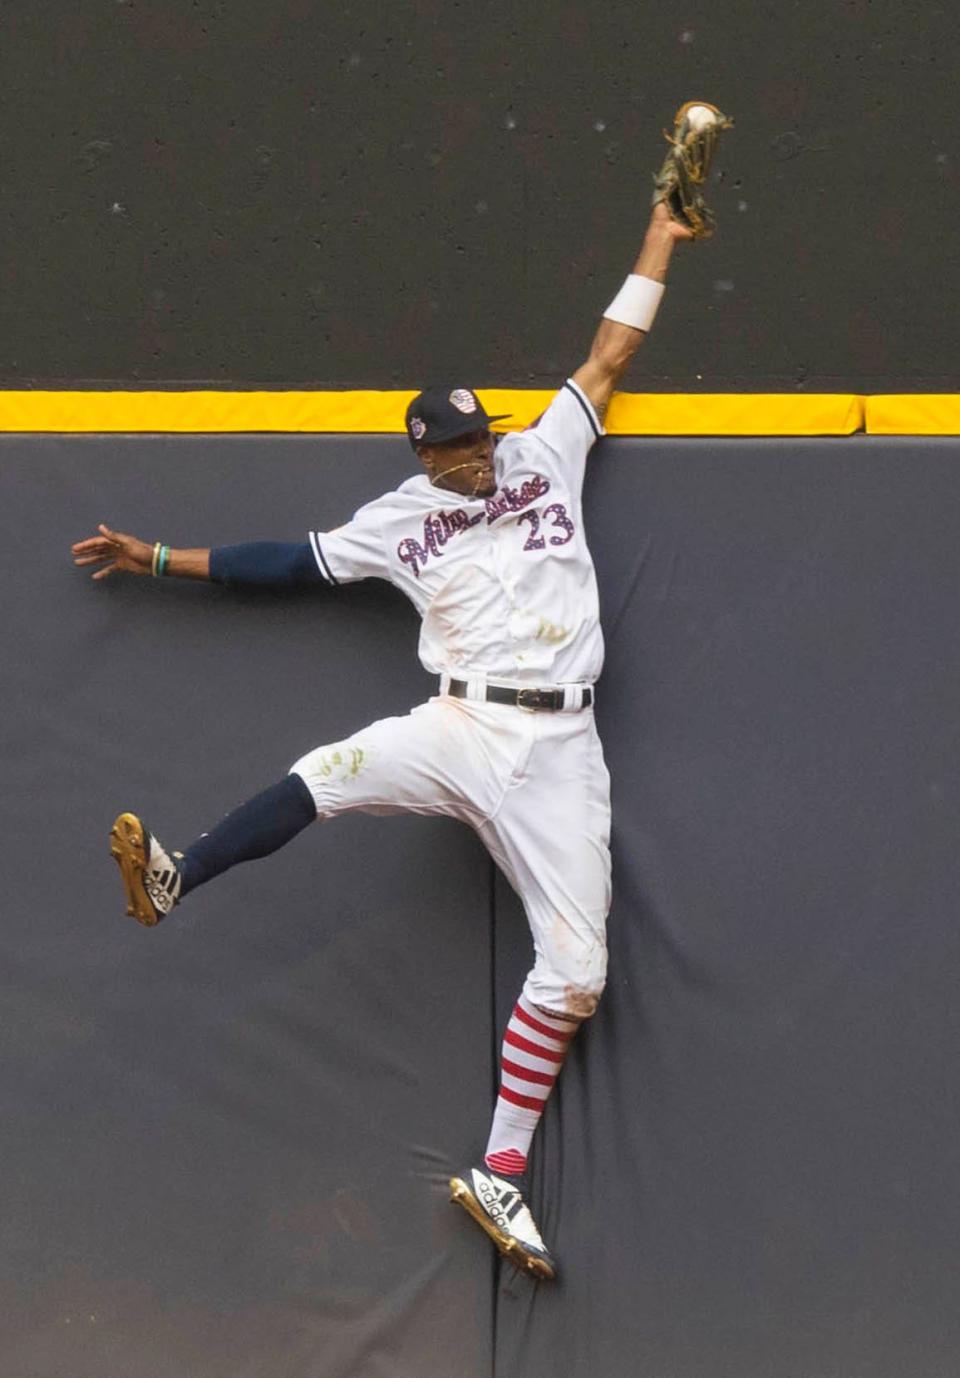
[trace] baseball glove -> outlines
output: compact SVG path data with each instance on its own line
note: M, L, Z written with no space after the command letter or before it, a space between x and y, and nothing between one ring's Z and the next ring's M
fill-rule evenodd
M688 101L677 111L672 132L663 131L670 147L659 173L654 177L655 187L652 205L664 201L672 218L687 225L695 238L709 238L715 227L714 217L705 203L701 189L707 180L720 133L732 127L732 122L714 106L705 102Z

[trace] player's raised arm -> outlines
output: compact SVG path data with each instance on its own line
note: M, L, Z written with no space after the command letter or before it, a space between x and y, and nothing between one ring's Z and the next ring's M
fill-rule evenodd
M651 326L660 303L672 253L678 241L707 237L714 231L714 217L704 201L702 189L706 183L720 134L733 124L716 106L704 102L686 101L675 114L672 133L666 133L669 149L655 181L654 208L644 242L631 274L606 312L593 342L589 358L573 377L601 416L633 356Z
M663 292L672 253L677 243L694 238L692 230L671 217L662 201L655 206L638 258L622 289L605 313L593 341L588 359L572 376L591 402L602 420L607 406L631 360L650 329Z
M95 581L121 571L135 574L206 579L235 587L264 586L273 588L327 582L323 578L308 542L250 542L237 545L189 549L171 547L161 542L150 544L130 535L116 532L101 523L98 536L73 544L72 552L76 566L98 566L92 576Z

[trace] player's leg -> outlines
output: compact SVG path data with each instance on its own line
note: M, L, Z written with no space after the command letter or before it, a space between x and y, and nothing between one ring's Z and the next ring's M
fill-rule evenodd
M240 805L183 851L170 853L134 813L120 814L111 830L111 852L119 864L127 896L127 912L143 924L151 927L167 915L190 891L241 862L261 858L279 849L316 819L313 800L302 778L293 773Z
M315 821L349 811L451 813L475 822L476 808L468 803L466 786L480 780L480 793L495 798L498 787L489 760L474 760L477 737L456 700L453 708L438 708L436 699L403 717L381 720L344 741L317 748L298 760L285 778L239 806L182 852L169 852L134 813L120 814L111 833L111 851L120 867L127 898L127 912L149 927L163 919L189 892L237 864L272 854Z
M492 847L502 850L511 879L524 905L534 941L535 960L508 1023L501 1053L501 1084L484 1160L494 1170L522 1174L535 1130L580 1024L595 1012L607 977L606 920L610 902L609 780L592 720L584 717L564 741L556 719L544 723L528 771L528 784L509 800L492 825L496 834Z
M500 1086L482 1166L473 1166L452 1180L453 1197L489 1232L505 1253L538 1277L552 1277L556 1269L523 1200L528 1157L533 1136L579 1025L596 1010L606 975L605 921L610 902L609 781L592 719L538 720L538 740L530 758L523 787L508 794L498 815L478 831L522 899L534 938L535 960L509 1020L502 1045Z

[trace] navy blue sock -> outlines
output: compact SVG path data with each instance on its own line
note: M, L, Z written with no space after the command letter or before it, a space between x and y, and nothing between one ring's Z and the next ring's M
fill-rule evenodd
M301 775L292 773L281 781L248 800L223 818L209 833L205 833L186 850L182 863L181 896L240 862L267 856L284 845L316 819L316 805Z

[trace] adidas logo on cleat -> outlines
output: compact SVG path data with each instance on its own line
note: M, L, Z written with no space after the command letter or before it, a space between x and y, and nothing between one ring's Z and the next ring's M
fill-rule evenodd
M178 900L181 882L181 874L176 865L164 866L162 862L154 862L152 856L144 875L144 887L157 910L165 916L170 912ZM151 837L150 842L152 852L156 844Z

